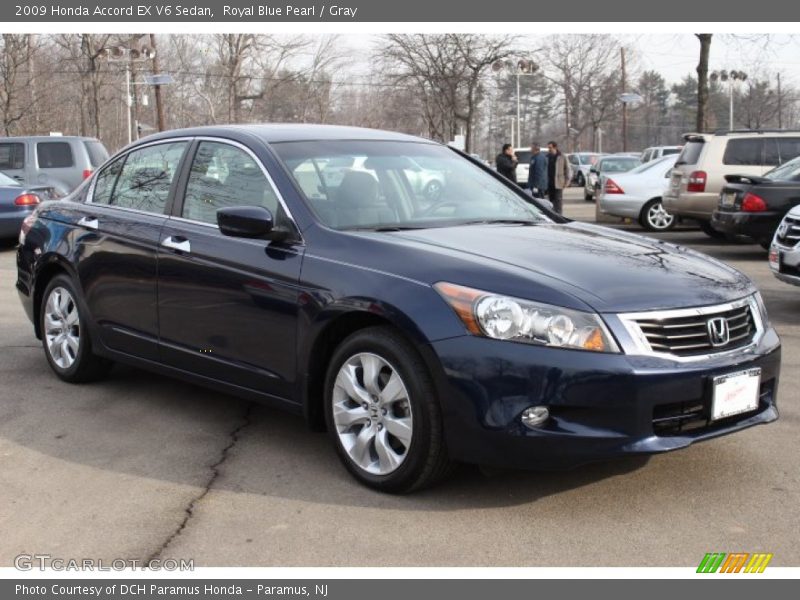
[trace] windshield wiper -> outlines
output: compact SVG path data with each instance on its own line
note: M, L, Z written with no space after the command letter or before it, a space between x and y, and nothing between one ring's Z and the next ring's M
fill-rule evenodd
M391 232L424 229L427 227L417 226L385 225L387 226L374 226L352 227L345 228L344 231L363 231L386 232Z
M544 222L540 220L520 219L484 219L480 220L477 220L460 223L460 225L476 225L491 224L534 225Z

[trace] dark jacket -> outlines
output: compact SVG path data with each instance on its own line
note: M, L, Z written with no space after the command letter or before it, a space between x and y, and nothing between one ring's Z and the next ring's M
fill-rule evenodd
M548 186L548 176L547 172L548 162L545 152L541 151L531 157L530 162L530 167L528 176L527 189L547 190Z
M497 172L512 181L516 183L516 172L517 160L502 152L496 156L496 168Z

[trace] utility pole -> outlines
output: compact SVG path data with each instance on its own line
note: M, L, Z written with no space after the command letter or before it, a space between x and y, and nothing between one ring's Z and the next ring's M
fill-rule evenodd
M623 152L627 151L627 102L623 101L622 114L622 133L623 143L622 148ZM625 53L624 47L620 47L621 69L621 85L622 89L620 93L624 94L627 88L626 72Z
M778 112L778 128L782 129L783 126L782 121L783 121L782 116L782 98L781 81L781 77L780 73L777 73L777 90Z
M166 129L164 109L163 103L161 85L157 83L154 87L154 92L157 115L157 125L158 131L163 131ZM153 51L152 62L152 69L154 74L160 73L158 59L158 54L156 50L156 41L155 34L150 33L150 45Z

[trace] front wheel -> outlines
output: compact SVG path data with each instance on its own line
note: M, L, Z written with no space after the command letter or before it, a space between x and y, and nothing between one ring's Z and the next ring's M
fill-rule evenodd
M444 440L441 412L432 382L420 357L404 338L389 327L373 327L356 332L345 340L335 351L328 368L325 385L326 418L328 429L340 458L350 473L363 484L383 492L404 493L432 485L448 473L450 465Z
M642 227L650 231L667 231L673 228L676 220L674 216L665 210L660 197L647 202L641 211L639 220Z
M42 297L40 313L40 327L42 342L47 360L55 374L64 381L75 383L91 381L100 378L107 373L111 363L93 353L89 334L85 325L86 318L82 313L78 300L78 296L70 278L65 275L58 275L49 282Z
M579 187L584 187L585 185L585 180L584 176L582 172L579 172L577 176L576 177L576 185Z

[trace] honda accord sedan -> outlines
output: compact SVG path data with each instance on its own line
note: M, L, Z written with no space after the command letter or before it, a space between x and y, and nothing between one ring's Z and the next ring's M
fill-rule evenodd
M685 248L594 225L572 222L546 209L489 168L454 149L416 137L367 129L298 125L201 127L158 134L123 148L66 199L41 203L20 231L17 289L53 372L64 381L78 383L103 377L113 362L127 363L296 412L315 429L326 429L345 467L362 483L387 492L406 492L434 484L457 462L535 469L564 468L613 457L669 451L777 419L776 398L780 366L780 344L755 285L739 271ZM407 177L417 164L447 174L436 197L419 192Z

